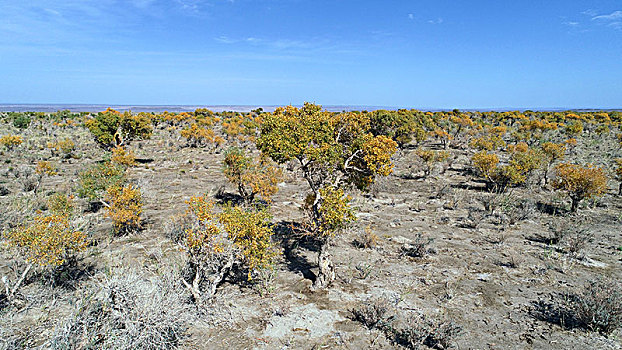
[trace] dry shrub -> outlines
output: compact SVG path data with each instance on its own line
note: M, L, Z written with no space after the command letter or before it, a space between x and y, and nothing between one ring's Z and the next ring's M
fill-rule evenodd
M453 341L453 338L461 332L461 328L451 321L439 320L433 319L424 315L419 315L411 314L406 320L404 328L393 330L395 338L395 342L404 346L410 349L419 349L423 344L430 348L441 349L446 349L450 347Z
M382 329L387 326L387 322L390 306L389 302L385 299L378 299L374 300L368 300L358 307L351 310L352 316L354 320L359 322L368 328L371 329L375 328Z
M551 296L550 302L539 300L532 303L531 315L540 320L556 324L568 329L580 327L588 330L595 331L607 336L622 326L622 286L619 281L614 281L600 279L587 282L580 291L573 293L558 293Z
M622 286L619 282L599 280L586 284L582 291L576 295L573 301L573 310L576 314L576 316L588 329L607 335L622 326Z
M139 278L136 274L123 271L117 273L104 281L100 289L80 300L72 314L60 323L47 345L53 349L176 349L186 335L186 330L192 323L197 322L189 305L184 302L182 293L170 280L155 278L150 280Z
M385 299L377 299L375 300L369 300L351 311L353 319L361 323L369 329L377 329L385 333L385 335L395 343L410 349L419 349L423 344L430 348L441 349L446 349L451 347L454 338L461 332L461 328L453 322L443 319L438 319L411 311L405 312L398 310L391 310L391 304Z
M372 231L371 226L368 225L359 235L359 236L354 242L355 247L373 249L378 245L379 237Z
M434 239L430 238L424 239L422 234L418 233L413 242L409 244L404 245L401 249L403 254L410 257L416 258L420 258L425 256L431 250L427 248Z

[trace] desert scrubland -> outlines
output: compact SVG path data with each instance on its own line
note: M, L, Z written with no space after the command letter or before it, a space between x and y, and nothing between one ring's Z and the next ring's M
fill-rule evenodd
M0 278L0 349L89 349L428 349L621 349L622 332L622 113L613 111L430 112L411 110L336 113L310 103L300 107L282 107L269 114L260 109L247 113L198 110L192 113L123 113L110 109L102 112L0 113Z

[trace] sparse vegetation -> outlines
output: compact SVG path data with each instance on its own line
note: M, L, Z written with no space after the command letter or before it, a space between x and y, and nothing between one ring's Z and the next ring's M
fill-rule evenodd
M620 276L622 204L618 191L622 112L608 111L394 111L330 112L314 104L263 111L140 112L0 113L0 135L19 136L22 142L9 147L0 144L0 278L0 348L106 349L111 348L252 348L419 348L546 347L615 349L620 335ZM521 301L537 299L530 309Z

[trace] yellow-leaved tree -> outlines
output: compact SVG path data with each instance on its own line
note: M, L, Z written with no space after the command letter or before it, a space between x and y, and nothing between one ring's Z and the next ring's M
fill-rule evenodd
M576 212L580 201L584 199L602 195L607 189L607 177L605 171L601 168L591 165L582 166L570 163L560 163L555 167L556 177L552 183L553 188L565 191L571 199L571 211Z
M319 272L314 282L314 286L320 288L327 286L335 279L335 273L328 249L332 238L355 219L349 203L351 198L344 193L346 188L353 186L366 191L374 181L377 175L385 176L393 172L391 158L397 148L397 143L387 136L374 136L371 132L369 114L335 113L323 111L321 106L306 102L302 108L290 106L276 109L273 113L264 114L260 135L256 142L258 149L278 163L296 161L311 191L306 200L305 210L308 216L308 231L320 241L320 250L318 258Z

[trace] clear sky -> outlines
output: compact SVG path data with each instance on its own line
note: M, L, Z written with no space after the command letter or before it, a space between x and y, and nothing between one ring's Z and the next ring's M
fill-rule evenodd
M240 0L0 0L0 103L175 104L201 104L287 105L310 101L325 105L376 105L420 108L583 107L622 108L622 1L526 0L450 1Z

